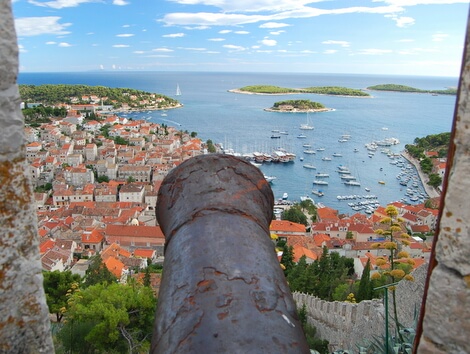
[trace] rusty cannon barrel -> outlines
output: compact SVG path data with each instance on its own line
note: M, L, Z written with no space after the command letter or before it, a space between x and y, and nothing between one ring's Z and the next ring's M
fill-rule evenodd
M211 154L189 159L170 172L163 182L159 191L156 215L166 239L164 267L158 302L151 353L271 353L310 353L297 315L295 304L278 261L270 236L269 227L273 213L273 193L260 170L242 159L227 155Z

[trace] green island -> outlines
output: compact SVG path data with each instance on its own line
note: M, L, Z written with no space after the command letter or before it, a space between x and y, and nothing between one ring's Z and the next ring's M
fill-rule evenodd
M182 105L176 100L160 94L147 92L128 88L113 88L101 86L76 85L60 84L55 85L51 84L39 85L27 85L23 84L19 86L19 91L21 98L26 104L30 103L39 103L45 106L52 106L60 104L89 104L91 103L110 107L114 110L119 110L125 107L127 110L166 109L181 107Z
M328 111L332 109L327 108L321 103L308 100L286 100L284 101L275 102L271 108L266 108L265 111L278 112L317 112Z
M228 90L231 92L235 93L252 94L277 95L286 94L297 94L308 93L328 95L346 96L357 97L371 97L368 93L358 89L353 89L344 87L334 86L311 87L303 88L285 88L277 86L269 85L253 85L251 86L247 86L237 89Z
M448 88L444 90L423 90L408 86L404 85L394 84L381 84L378 85L367 87L368 90L385 91L407 92L412 93L427 93L435 95L441 94L444 95L457 95L457 88Z

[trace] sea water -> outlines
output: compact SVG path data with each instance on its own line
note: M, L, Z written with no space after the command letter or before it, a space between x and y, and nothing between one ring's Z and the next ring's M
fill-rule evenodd
M79 84L129 88L159 93L175 98L183 104L182 108L169 110L162 116L162 111L148 111L129 114L128 117L166 124L185 131L196 132L203 141L210 139L215 143L220 143L227 150L242 154L258 151L269 152L281 148L296 154L295 162L263 164L260 168L266 175L275 176L272 187L276 200L287 192L290 201L299 201L300 197L309 195L316 201L345 213L354 213L349 204L351 200L338 199L338 196L359 196L354 202L361 200L364 195L375 195L381 205L402 199L414 203L406 198L406 187L400 185L396 176L402 171L387 154L381 152L380 146L372 156L364 144L389 138L396 138L401 143L387 148L392 153L402 153L406 144L414 143L414 138L451 131L456 96L391 92L369 91L371 98L361 98L308 94L276 95L252 95L232 93L228 90L250 85L273 85L292 88L300 88L316 86L340 86L358 89L364 89L369 86L388 83L406 85L425 90L437 90L457 86L459 78L329 74L174 72L88 72L84 73L21 73L18 80L19 84ZM308 118L315 130L299 130L300 125L307 122L307 113L281 113L263 111L275 102L289 99L307 99L321 103L332 110L328 112L310 113ZM347 167L360 183L360 187L344 185L337 171L339 164ZM312 185L316 173L329 173L328 186ZM304 144L310 144L316 154L304 154ZM325 195L320 198L310 192L314 189L321 189ZM275 139L271 138L278 131L288 132ZM317 169L307 169L302 166L307 163L313 164ZM182 94L175 96L178 84ZM341 141L344 134L350 137L346 141ZM304 133L306 138L298 138L299 133ZM332 161L324 161L322 157L330 157ZM334 153L342 156L334 157Z

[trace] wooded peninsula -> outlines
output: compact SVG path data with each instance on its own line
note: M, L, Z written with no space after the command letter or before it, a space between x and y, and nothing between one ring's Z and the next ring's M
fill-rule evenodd
M369 97L371 95L361 90L335 86L310 87L304 88L286 88L277 86L269 85L253 85L251 86L247 86L237 89L228 90L231 92L235 93L252 94L276 95L289 94L297 94L308 93L328 95L346 96L359 97Z
M444 90L423 90L408 86L404 85L392 84L381 84L379 85L367 87L368 90L385 91L407 92L412 93L426 93L436 95L440 94L447 95L457 95L457 88L448 88Z
M158 109L166 109L180 107L181 105L178 101L164 95L127 88L113 88L101 86L75 85L60 84L54 85L50 84L40 85L25 85L19 85L19 91L21 98L26 104L38 103L44 106L54 106L62 104L89 104L91 103L110 107L113 109L121 109L125 107L129 110Z

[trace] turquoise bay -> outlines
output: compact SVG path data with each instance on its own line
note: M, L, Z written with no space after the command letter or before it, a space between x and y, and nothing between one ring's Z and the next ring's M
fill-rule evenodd
M158 111L133 113L129 116L178 127L183 130L195 131L202 140L210 139L240 154L257 151L270 152L280 147L296 154L295 162L283 164L279 163L263 164L260 168L266 175L275 176L272 187L276 200L287 192L291 201L298 201L301 196L309 195L317 201L345 213L353 213L346 200L338 200L337 196L375 194L382 205L403 198L406 190L396 178L400 170L386 154L380 152L380 147L371 158L365 144L387 138L397 138L401 143L386 148L397 154L403 151L405 144L412 143L415 138L451 130L456 97L452 96L371 91L372 98L354 98L307 94L272 96L235 94L227 91L244 86L261 84L295 88L314 86L341 86L359 89L378 84L393 83L431 90L457 86L458 78L329 74L166 72L88 72L84 73L21 73L18 80L19 84L77 84L125 87L160 93L178 99L185 107L169 111L164 115ZM309 114L310 123L314 126L314 130L299 130L300 125L307 122L306 113L288 113L266 112L264 108L271 107L274 102L289 99L307 99L321 103L334 111ZM344 185L336 170L339 165L347 166L360 183L360 187ZM330 175L327 186L314 186L315 173L326 173ZM313 154L306 154L304 144L310 144L312 149L325 148ZM311 193L312 189L321 189L325 194L321 199ZM288 132L273 140L273 130ZM350 135L349 141L340 142L342 135ZM314 165L316 170L303 168L306 163ZM178 85L181 91L181 96L175 96ZM304 133L306 138L298 138L299 133ZM324 161L322 157L331 157L331 161Z

